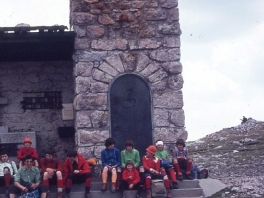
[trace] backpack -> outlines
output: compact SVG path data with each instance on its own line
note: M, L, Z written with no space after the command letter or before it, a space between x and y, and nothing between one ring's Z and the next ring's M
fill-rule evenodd
M201 170L200 169L201 177L204 179L208 178L209 171L207 171L209 170L205 168Z
M17 198L39 198L39 193L38 189L36 189L30 192L27 192Z
M166 190L164 185L164 181L162 180L152 180L152 184L151 189L152 189L152 193L160 195L161 194L166 194Z

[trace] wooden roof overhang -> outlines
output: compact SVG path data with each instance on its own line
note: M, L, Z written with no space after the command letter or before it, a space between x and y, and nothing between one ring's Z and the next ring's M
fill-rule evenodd
M74 50L74 45L75 33L72 31L63 31L68 28L65 26L36 26L34 27L0 27L0 62L10 62L33 61L71 61Z

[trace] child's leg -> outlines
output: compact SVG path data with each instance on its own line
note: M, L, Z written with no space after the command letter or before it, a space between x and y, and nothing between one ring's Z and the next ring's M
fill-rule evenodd
M192 164L192 160L190 158L187 162L186 173L188 175L192 174L191 173Z
M173 162L173 166L177 175L180 176L182 176L182 173L181 173L179 164L177 159L174 159Z
M106 189L106 185L108 173L108 168L106 165L104 168L103 166L102 175L102 186L101 191L105 191Z
M122 175L122 171L120 167L117 167L117 173L116 186L116 190L119 190L120 183Z
M141 166L139 168L140 181L140 185L142 185L143 187L145 179L144 168L145 167Z
M171 179L173 183L173 187L176 188L177 188L177 184L176 186L177 182L175 172L173 168L169 168L168 171Z
M112 179L111 177L112 181L112 184L111 191L114 192L116 191L116 186L117 176L117 172L116 168L112 168L111 173L112 171Z

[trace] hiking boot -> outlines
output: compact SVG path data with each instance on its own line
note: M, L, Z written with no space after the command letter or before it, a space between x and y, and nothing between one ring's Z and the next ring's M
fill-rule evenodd
M143 198L138 194L136 194L136 198Z
M107 189L106 184L102 184L101 191L106 191Z
M192 178L191 174L187 174L186 177L186 179L191 180L193 180L193 176Z
M168 190L167 193L167 198L172 198L171 192Z
M172 185L173 189L178 189L178 183L177 182L173 182Z
M85 196L85 198L92 198L91 194L90 193L86 193Z
M179 181L183 181L183 175L179 175L178 178Z
M151 191L149 190L147 190L147 194L146 198L151 198Z
M115 193L116 191L115 184L113 184L112 183L111 192Z
M57 198L62 198L62 192L58 192L57 194Z

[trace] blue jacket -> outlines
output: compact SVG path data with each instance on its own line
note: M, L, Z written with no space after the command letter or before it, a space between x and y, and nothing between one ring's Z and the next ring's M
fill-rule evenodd
M121 158L119 149L115 148L111 149L108 149L106 148L102 150L101 153L102 166L106 166L110 165L111 166L115 166L119 167L121 164Z

